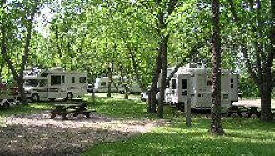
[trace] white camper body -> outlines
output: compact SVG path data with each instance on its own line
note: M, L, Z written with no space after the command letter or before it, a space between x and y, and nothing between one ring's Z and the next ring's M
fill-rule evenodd
M102 77L100 78L96 78L96 81L94 85L94 90L95 92L104 93L108 92L108 86L109 78L107 77ZM124 92L125 89L124 89L121 78L116 76L114 76L113 79L113 83L111 83L111 92ZM135 81L128 86L128 91L131 93L141 93L141 89L137 83ZM127 78L124 78L124 83L128 82L127 81Z
M102 77L100 78L96 78L96 81L94 85L94 92L103 93L109 92L108 91L108 82L111 81L108 77ZM113 83L111 83L111 92L119 92L123 90L123 89L121 85L117 85L116 80L117 82L117 78L115 77L113 77Z
M54 68L46 70L38 69L33 68L35 69L24 71L24 89L26 94L28 98L30 98L34 101L46 101L51 99L64 98L68 98L70 99L76 97L80 97L87 93L87 75L86 73L76 72L67 72L62 68Z
M182 107L187 103L188 97L191 104L191 108L202 109L210 109L212 104L212 68L199 68L181 67L173 76L170 81L169 86L166 90L165 98L165 102L175 104ZM221 83L221 102L223 108L228 108L232 106L232 102L238 101L238 74L233 74L227 70L222 70Z

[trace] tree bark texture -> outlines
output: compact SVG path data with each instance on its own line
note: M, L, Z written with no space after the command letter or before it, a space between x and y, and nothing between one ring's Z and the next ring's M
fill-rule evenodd
M213 66L212 77L213 84L212 87L212 106L211 117L212 115L211 130L210 128L211 133L218 135L220 135L224 134L221 121L221 42L219 20L219 0L212 0L212 16L213 26L212 47L212 54L213 52L212 61Z
M112 85L111 87L112 83L112 71L111 67L108 67L108 82L107 86L108 84L107 97L110 98L111 96L111 91L112 93L111 89Z
M166 85L167 71L167 55L168 43L169 35L168 35L162 38L160 45L162 63L161 78L160 95L160 97L158 103L158 110L157 108L158 117L163 118L163 109L165 94Z

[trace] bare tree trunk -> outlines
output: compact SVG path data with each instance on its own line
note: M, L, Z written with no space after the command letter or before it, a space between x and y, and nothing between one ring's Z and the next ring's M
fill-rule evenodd
M107 97L110 98L111 96L111 91L112 93L111 89L112 85L111 87L112 83L112 70L110 66L108 69L108 86Z
M162 53L161 57L162 61L162 65L161 78L160 95L160 97L158 103L158 110L157 108L158 117L163 118L163 109L165 94L166 85L167 73L167 55L168 41L169 35L165 36L164 36L161 42L160 50L163 51L160 53Z
M213 26L212 47L213 56L212 58L213 68L212 79L213 83L212 88L212 109L211 113L212 119L210 132L214 134L220 135L224 134L221 121L221 39L220 35L219 18L219 0L212 0L212 14Z
M157 91L157 86L159 75L161 71L162 62L161 57L161 50L158 50L158 55L156 59L156 68L153 76L151 88L148 95L148 112L155 113L156 111L156 107L157 101L156 97Z
M263 74L263 80L261 86L259 86L261 95L261 120L264 121L271 121L273 119L271 109L272 89L272 85L270 85L270 82L272 82L272 78L271 67L265 67L267 68L263 69L264 73Z

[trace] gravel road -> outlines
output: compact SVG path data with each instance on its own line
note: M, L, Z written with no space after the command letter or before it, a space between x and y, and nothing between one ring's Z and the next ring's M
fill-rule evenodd
M17 155L56 155L79 155L88 148L97 143L104 142L111 142L120 139L125 139L137 134L150 132L155 127L164 124L165 120L160 120L154 121L145 119L139 120L126 120L110 118L105 116L94 113L90 119L81 116L75 117L69 117L69 120L63 120L60 118L50 119L48 111L39 114L25 115L18 115L4 118L4 126L0 127L0 155L14 156Z

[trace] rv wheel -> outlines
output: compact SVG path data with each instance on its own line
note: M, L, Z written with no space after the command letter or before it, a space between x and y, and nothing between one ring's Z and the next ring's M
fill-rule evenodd
M68 100L72 100L73 96L73 94L72 93L68 93L67 96L67 98Z
M32 97L32 102L39 102L39 98L38 94L33 94Z
M10 105L9 102L5 102L3 105L4 110L5 109L9 108Z

